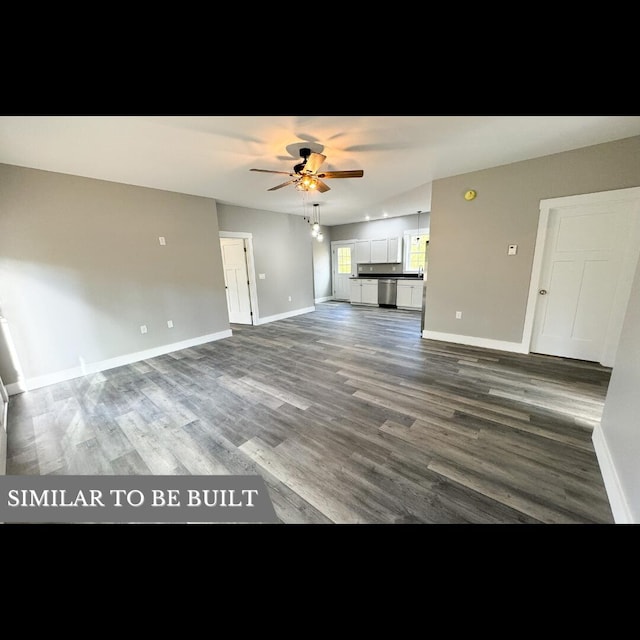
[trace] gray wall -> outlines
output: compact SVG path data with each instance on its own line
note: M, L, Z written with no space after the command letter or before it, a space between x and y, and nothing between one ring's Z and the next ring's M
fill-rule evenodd
M212 199L0 164L0 314L6 317L26 380L80 366L81 357L88 364L218 332L229 330L215 203ZM159 246L158 236L166 237L166 247ZM141 335L139 326L148 326L148 334ZM169 319L174 321L174 329L166 328Z
M513 342L522 342L524 322L541 199L640 186L640 136L434 181L432 193L428 280L426 298L425 329L433 331ZM476 200L466 201L462 195L469 189L475 189L478 194ZM507 257L508 244L518 244L518 256ZM455 320L456 310L463 310L463 320Z
M321 226L320 229L323 235L323 241L319 243L316 239L312 241L313 261L314 299L332 297L331 263L331 251L332 227Z
M601 423L602 432L634 523L640 523L640 370L640 261L637 268L613 370L608 390Z
M388 237L401 236L408 230L418 229L418 214L411 214L404 216L340 225L331 226L331 240L336 241L358 239L372 239ZM421 212L419 219L421 228L429 228L430 224L430 216L429 212Z
M314 296L311 229L308 223L300 216L221 204L217 205L219 227L221 231L252 233L256 278L260 272L265 274L265 280L256 279L256 283L260 318L276 315L314 306ZM288 302L288 295L293 299Z

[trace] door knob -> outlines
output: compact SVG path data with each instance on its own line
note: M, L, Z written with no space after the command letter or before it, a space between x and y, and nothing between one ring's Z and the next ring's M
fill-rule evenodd
M547 290L543 289L541 289L540 291L539 289L539 294L542 295L546 295L548 293Z

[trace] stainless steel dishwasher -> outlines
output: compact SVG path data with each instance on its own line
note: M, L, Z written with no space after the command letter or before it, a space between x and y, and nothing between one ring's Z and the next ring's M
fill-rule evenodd
M389 278L382 278L378 280L378 305L384 307L397 307L397 280Z

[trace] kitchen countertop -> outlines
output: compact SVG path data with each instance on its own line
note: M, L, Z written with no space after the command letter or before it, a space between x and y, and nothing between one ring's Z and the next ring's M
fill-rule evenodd
M402 275L389 275L371 274L366 275L353 276L348 279L360 280L361 279L390 279L401 280L420 281L424 281L424 278L422 276Z

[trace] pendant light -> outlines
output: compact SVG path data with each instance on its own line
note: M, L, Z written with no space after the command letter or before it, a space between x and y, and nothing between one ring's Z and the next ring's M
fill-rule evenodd
M320 229L319 207L319 203L314 203L313 206L314 213L312 229L312 233L320 243L323 241L323 235Z
M321 232L319 212L319 203L313 203L313 213L311 216L307 215L307 206L306 193L303 192L303 218L311 227L311 233L312 237L317 239L321 243L324 238L323 233Z

